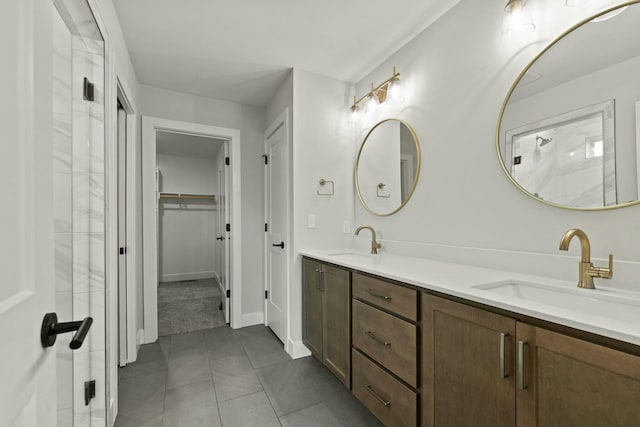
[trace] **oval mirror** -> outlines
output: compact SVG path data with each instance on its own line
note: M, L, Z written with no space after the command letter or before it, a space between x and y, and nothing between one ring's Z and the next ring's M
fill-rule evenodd
M609 209L638 203L640 152L640 16L640 4L635 0L616 8L609 9L578 24L556 39L528 65L515 82L505 100L497 129L497 148L503 170L517 187L530 196L551 205L572 209L587 210Z
M399 119L387 119L378 123L369 131L361 145L356 161L355 172L355 182L357 194L365 209L374 214L380 216L392 215L406 205L416 187L420 171L421 161L421 153L419 144L416 134L409 124Z

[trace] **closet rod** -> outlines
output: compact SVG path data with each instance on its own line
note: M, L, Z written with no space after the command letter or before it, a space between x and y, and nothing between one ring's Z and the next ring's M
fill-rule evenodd
M195 199L212 200L216 201L216 196L214 195L190 194L180 193L160 193L160 198L169 199Z

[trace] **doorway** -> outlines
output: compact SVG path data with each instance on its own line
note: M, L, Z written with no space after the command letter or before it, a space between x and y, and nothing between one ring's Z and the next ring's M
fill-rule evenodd
M163 131L156 131L156 157L158 200L158 268L159 274L158 297L158 336L165 336L213 328L226 325L225 309L228 305L226 299L226 248L228 238L225 226L229 221L224 208L226 197L226 152L227 140L197 135Z
M143 183L144 295L144 339L146 343L154 342L159 335L159 319L158 314L159 288L170 279L176 282L183 280L201 280L213 277L215 284L220 290L223 311L227 308L224 318L233 327L241 326L241 227L240 134L238 130L143 116L142 121L143 152L142 163ZM219 171L214 160L211 169L213 179L201 181L205 187L193 187L173 171L174 167L165 162L164 171L158 167L167 159L161 158L167 154L162 141L164 137L179 138L185 140L206 139L212 147L212 141L222 142L222 152L216 151L216 159L224 159L224 181L225 194L220 195L220 184L217 175ZM167 257L167 241L181 242L202 234L209 236L207 243L214 242L214 248L224 251L226 259L221 268L212 251L205 260L213 265L215 270L170 270L165 267L175 267ZM206 226L191 223L194 233L184 234L184 227L171 230L165 226L168 221L178 221L177 214L194 213L193 208L204 209L207 202L211 204L207 209L225 216L224 229L220 230L222 222L218 219ZM183 215L182 221L189 221Z

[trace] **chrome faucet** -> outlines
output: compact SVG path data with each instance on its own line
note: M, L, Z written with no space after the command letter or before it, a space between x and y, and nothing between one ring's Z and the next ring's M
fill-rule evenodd
M610 279L613 275L613 255L609 254L609 264L608 268L602 268L594 267L590 259L590 245L589 240L585 232L579 229L570 229L562 236L559 247L560 250L567 251L571 240L574 236L578 238L581 246L581 260L579 263L579 280L577 286L581 288L595 289L593 278L599 278Z
M377 254L379 249L381 248L381 244L377 241L376 240L376 233L373 227L368 225L358 227L355 231L355 235L359 235L360 231L364 229L367 229L371 231L372 235L371 250L371 254Z

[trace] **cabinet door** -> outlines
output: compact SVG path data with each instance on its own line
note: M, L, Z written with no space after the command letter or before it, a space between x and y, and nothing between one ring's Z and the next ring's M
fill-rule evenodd
M322 362L323 358L323 292L321 291L320 278L322 264L305 259L303 261L303 295L304 305L303 318L304 322L303 329L303 341L315 357Z
M515 405L514 356L515 320L461 304L424 294L423 302L423 426L515 426Z
M321 288L324 293L324 363L348 388L350 385L350 336L349 332L350 326L350 272L340 268L324 265L321 275Z
M518 322L517 330L518 348L517 414L519 427L536 426L588 427L605 426L640 426L640 409L638 404L640 393L640 357ZM520 366L520 347L522 347L522 370Z

